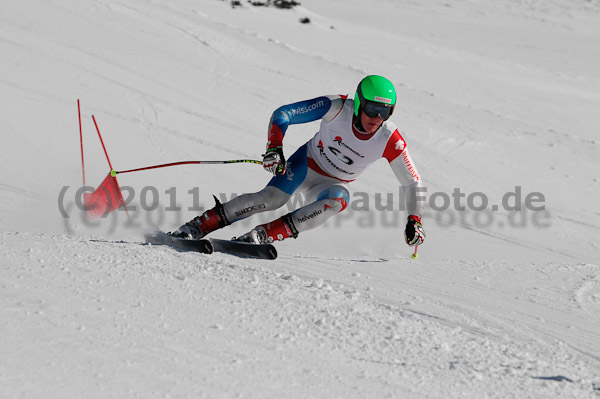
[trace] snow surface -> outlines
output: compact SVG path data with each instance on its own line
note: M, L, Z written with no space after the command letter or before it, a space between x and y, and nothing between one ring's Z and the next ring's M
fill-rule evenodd
M5 139L0 154L3 166L0 187L0 398L248 397L491 398L600 398L600 213L599 208L600 4L597 0L493 1L305 0L291 11L219 1L29 0L0 3L0 130ZM221 254L207 256L143 243L142 233L155 229L172 230L212 204L212 194L229 197L261 188L270 177L255 165L185 166L119 175L119 181L132 195L130 221L122 210L90 224L76 208L76 192L82 185L77 99L81 99L87 185L97 187L109 170L90 115L95 115L115 170L186 160L261 158L270 113L281 104L326 94L353 94L357 81L371 72L388 76L397 86L399 102L393 119L400 127L429 192L451 196L456 188L466 195L482 192L490 199L487 211L427 208L424 224L428 238L413 261L402 237L404 213L376 211L375 201L390 195L398 208L398 184L384 160L373 165L353 186L353 208L323 228L278 244L280 256L276 261L247 260ZM545 211L488 211L517 186L523 195L542 193ZM285 142L288 154L315 134L316 123L290 127ZM286 212L288 208L238 224L214 235L227 238Z

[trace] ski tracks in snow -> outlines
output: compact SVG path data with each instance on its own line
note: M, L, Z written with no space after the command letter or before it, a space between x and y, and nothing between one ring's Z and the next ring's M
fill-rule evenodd
M596 316L600 314L600 274L591 274L586 276L585 276L575 291L573 297L573 301L577 303L580 308L591 315Z
M232 396L242 393L248 397L273 397L285 393L290 397L385 397L389 396L462 398L466 396L496 398L594 397L596 361L578 356L567 346L517 337L509 327L500 336L483 329L472 330L470 320L452 325L440 317L424 316L410 303L411 287L395 279L412 273L418 289L412 293L426 304L436 299L443 305L446 294L436 296L424 273L414 278L414 270L398 260L381 261L332 259L285 257L273 262L240 259L226 255L208 256L138 243L35 234L2 232L2 314L3 344L0 349L4 361L0 367L0 393L31 393L44 389L48 394L71 395L85 392L87 397L114 397L123 392L181 395ZM469 305L461 311L467 319L476 319L478 314L465 310L477 305L464 297ZM455 318L460 316L461 308L446 304ZM479 267L479 277L494 279ZM378 280L394 269L388 280ZM460 299L460 289L452 294Z

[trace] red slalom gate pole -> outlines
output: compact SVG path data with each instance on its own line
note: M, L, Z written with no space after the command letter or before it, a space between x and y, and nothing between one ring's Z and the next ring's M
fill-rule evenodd
M77 102L78 112L79 126L80 140L81 154L82 170L83 186L85 186L85 174L84 159L83 144L82 131L81 110L80 105L80 101L78 98Z
M92 118L96 128L99 138L105 154L107 160L111 171L113 170L111 163L111 162L107 153L99 128L94 115L92 115Z
M110 173L111 177L115 179L115 182L118 188L118 193L120 197L121 203L125 204L122 194L116 178L116 174L113 174L114 170L113 170L111 162L104 144L102 136L94 115L92 115L92 118L94 123L103 149L108 163L110 168ZM130 216L128 212L127 206L125 205L124 209L129 220L131 220Z

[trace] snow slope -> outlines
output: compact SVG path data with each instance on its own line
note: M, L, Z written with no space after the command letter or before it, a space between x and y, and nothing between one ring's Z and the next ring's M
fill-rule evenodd
M13 262L3 265L2 298L2 360L0 393L5 397L282 397L408 397L412 398L513 397L552 397L593 398L598 387L598 358L592 353L598 338L598 282L597 265L544 265L468 264L445 261L417 265L409 260L383 260L315 259L294 256L274 263L175 252L167 248L122 242L28 233L2 233L2 250ZM306 277L325 263L338 271L322 277ZM522 282L515 287L513 274L520 265Z
M225 1L27 1L0 4L1 98L0 130L6 142L0 150L0 221L2 253L0 260L0 397L303 397L598 397L600 393L600 299L598 182L599 70L600 4L596 1L467 1L418 3L403 1L305 1L291 11L245 4L234 9ZM400 100L393 118L401 128L428 189L440 202L429 204L424 224L428 237L417 262L409 259L410 250L402 243L403 213L398 211L398 185L384 160L372 166L353 186L353 209L321 229L279 244L280 259L273 262L245 260L223 255L206 256L142 244L142 233L155 228L172 229L212 204L212 193L224 196L260 189L270 177L254 165L190 166L121 175L119 181L132 195L130 218L120 211L90 225L76 209L75 195L82 182L76 100L81 98L87 185L97 186L109 171L90 116L95 114L114 168L118 170L180 160L258 158L264 148L266 124L273 109L282 104L319 95L352 92L363 75L372 73L387 75L396 84ZM503 196L521 189L521 203L531 192L543 195L545 210L512 212L501 207ZM313 135L317 124L293 126L286 136L287 154ZM484 193L490 202L486 210L460 209L472 193ZM268 214L215 234L228 238L278 214ZM395 202L394 212L376 211L376 200L389 194ZM445 195L451 200L448 210L437 210ZM454 205L455 189L465 195Z

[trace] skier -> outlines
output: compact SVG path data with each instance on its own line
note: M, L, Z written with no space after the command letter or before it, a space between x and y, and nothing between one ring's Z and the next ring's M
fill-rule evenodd
M373 162L383 157L387 159L400 184L405 187L408 218L405 230L405 241L410 246L421 245L426 237L421 222L423 204L417 200L417 188L423 184L408 152L405 142L394 123L388 120L394 110L396 102L396 93L392 83L382 76L370 75L360 81L353 100L344 95L324 96L283 106L274 111L269 124L267 148L263 158L263 168L274 175L265 188L258 192L239 196L223 204L216 200L216 206L182 226L171 234L180 238L199 239L216 230L258 213L277 209L285 205L295 191L307 194L308 204L274 221L258 226L235 240L261 244L298 236L302 232L317 227L348 207L349 197L348 184L353 181ZM287 129L290 125L320 120L320 128L313 138L302 146L286 161L283 150L283 140Z

